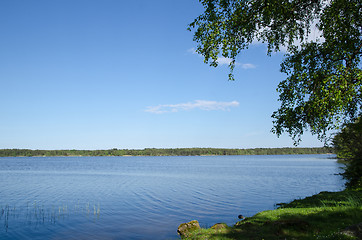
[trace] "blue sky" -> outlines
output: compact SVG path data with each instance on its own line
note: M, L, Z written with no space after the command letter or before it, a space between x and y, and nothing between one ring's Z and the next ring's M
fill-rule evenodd
M235 81L227 81L228 68L224 63L215 69L203 63L203 59L192 51L196 46L191 32L187 31L187 25L203 11L201 4L196 0L158 0L154 1L138 0L131 1L103 0L39 0L35 1L3 0L0 4L0 90L0 148L61 149L101 149L118 148L122 149L196 147L251 148L260 147L292 147L294 142L286 135L278 138L270 132L272 125L271 113L279 107L277 85L285 76L279 72L279 65L283 57L282 53L273 54L270 58L266 54L266 46L256 43L238 57L235 72ZM317 147L323 144L307 133L302 140L300 147Z

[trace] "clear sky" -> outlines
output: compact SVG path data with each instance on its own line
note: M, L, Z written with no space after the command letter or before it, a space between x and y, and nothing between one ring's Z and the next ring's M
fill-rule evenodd
M131 1L109 0L1 0L0 8L0 148L61 149L103 149L118 148L123 149L197 147L244 148L267 147L293 147L292 140L286 135L279 138L271 133L272 123L271 113L279 107L276 86L285 77L279 71L283 53L277 53L268 58L265 45L256 44L238 57L235 72L235 81L228 81L228 68L221 59L221 66L214 68L203 63L203 58L192 51L196 46L191 32L187 31L187 25L203 11L202 5L196 0L135 0ZM300 147L315 147L324 145L314 137L307 134L302 140Z

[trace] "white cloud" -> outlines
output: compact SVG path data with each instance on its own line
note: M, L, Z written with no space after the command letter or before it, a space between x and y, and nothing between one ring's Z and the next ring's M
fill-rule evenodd
M318 42L322 43L325 41L322 34L323 34L317 27L318 22L316 19L311 25L311 32L305 35L304 38L305 38L303 42L299 39L296 39L293 44L294 45L298 47L300 50L302 43L305 43L314 42ZM288 50L286 46L281 46L280 48L281 52L286 53L288 52Z
M218 57L217 59L217 63L220 65L229 65L232 61L232 59L230 58L222 57Z
M225 111L230 109L231 107L235 107L239 106L239 102L236 101L226 102L210 101L204 100L197 100L193 102L182 103L176 104L169 104L154 106L147 107L146 112L155 113L159 114L162 113L172 112L185 111L195 109L199 109L208 111L219 110Z
M222 56L217 58L217 62L219 66L225 65L229 65L232 61L232 59L230 58L222 57ZM241 66L241 68L246 69L251 69L256 68L256 65L249 63L243 63L235 62L235 66ZM188 48L187 52L192 54L196 54L200 57L204 57L203 56L197 53L195 48L194 47L189 49Z
M309 33L305 33L303 42L299 39L300 38L294 40L293 45L299 47L297 48L301 48L302 43L317 42L323 43L325 40L323 36L323 32L319 30L317 26L319 23L319 19L314 19L312 23L311 21L310 31ZM251 45L267 45L267 43L261 43L263 42L256 40L258 39L254 39ZM288 51L287 46L283 45L279 46L282 53L288 53ZM265 30L270 30L270 28L262 28L258 30L260 33ZM326 1L325 0L325 4L329 4L330 0Z
M241 67L244 69L252 69L257 67L253 64L247 63L246 63L245 64L241 64Z
M217 61L219 65L229 65L232 61L232 59L231 58L219 57L218 57ZM246 69L251 69L256 68L256 65L249 63L243 63L235 62L235 66L241 66L241 68Z
M196 49L194 47L189 49L188 48L187 52L193 54L197 54Z

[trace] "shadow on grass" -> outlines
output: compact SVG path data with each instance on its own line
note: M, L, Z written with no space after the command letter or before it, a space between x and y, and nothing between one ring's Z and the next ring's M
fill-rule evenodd
M281 215L279 219L273 221L266 217L257 217L251 220L247 220L231 228L220 231L216 231L208 235L207 239L266 239L270 240L277 239L355 239L338 233L342 230L356 223L355 221L361 221L362 209L350 208L342 211L329 210L324 210L318 213L308 214L310 215L289 214Z
M304 198L305 199L295 200L288 204L284 203L277 204L277 206L288 208L296 208L319 207L326 207L345 206L349 206L353 205L356 206L360 206L362 201L362 191L358 190L354 191L329 192L322 192L316 195Z

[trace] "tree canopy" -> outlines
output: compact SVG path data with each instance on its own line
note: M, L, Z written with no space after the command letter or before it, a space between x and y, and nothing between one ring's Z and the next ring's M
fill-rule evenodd
M347 181L346 186L351 188L357 187L362 188L362 118L359 118L356 122L347 124L344 127L339 133L334 136L333 140L333 144L335 148L338 158L344 159L346 162L345 170L342 175Z
M204 61L212 66L216 67L220 56L231 59L229 79L234 80L233 71L238 55L255 41L267 44L268 54L279 50L283 47L287 49L286 57L281 64L281 72L286 73L286 78L278 86L280 108L272 114L274 127L272 131L278 135L286 132L298 143L305 130L309 130L320 138L326 140L326 133L330 130L339 128L341 124L354 122L362 113L362 74L360 60L362 52L362 0L200 0L206 10L189 25L189 30L194 30L194 39L198 44L196 52L204 56ZM313 30L317 30L320 34L319 39L309 40L308 36Z

